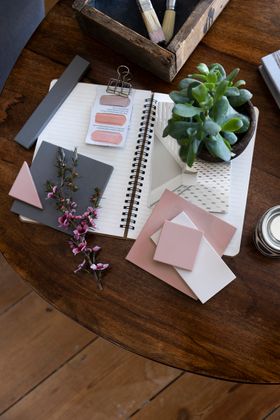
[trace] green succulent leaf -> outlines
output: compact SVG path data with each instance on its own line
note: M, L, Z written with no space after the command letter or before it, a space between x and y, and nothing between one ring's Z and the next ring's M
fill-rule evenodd
M200 63L197 67L198 70L203 74L208 75L209 71L209 69L207 65L203 63Z
M202 112L202 108L193 106L194 105L188 104L176 104L173 109L172 113L178 116L186 118L190 118L196 115L198 115Z
M214 81L213 83L208 82L204 84L205 86L208 90L208 91L212 91L215 89L215 85Z
M250 119L246 116L242 114L237 114L238 118L240 118L242 121L243 125L240 129L235 132L239 133L243 133L247 132L250 126Z
M215 136L216 135L220 132L221 128L219 124L218 124L212 120L211 119L207 119L204 123L204 129L207 134L211 136Z
M231 145L235 144L237 142L238 138L236 134L232 132L228 132L226 131L221 133L222 135L229 143Z
M215 103L210 114L211 117L212 115L212 119L216 121L219 125L222 122L227 114L229 106L230 106L229 103L228 99L224 96L222 98Z
M228 82L233 82L233 81L236 77L238 74L240 70L239 68L235 68L226 78L226 80L230 81Z
M189 103L190 101L190 99L181 91L172 91L169 95L171 99L172 99L174 103Z
M180 157L183 162L187 163L188 151L188 145L182 145L179 149L179 155Z
M246 89L240 89L239 91L240 93L238 97L231 96L229 99L230 103L233 107L238 107L244 104L251 99L253 95L252 95L250 91Z
M192 89L192 95L200 105L201 102L207 101L206 100L208 94L208 90L204 84L199 84L199 85L193 88Z
M203 74L197 73L192 74L188 75L190 78L197 79L204 82L207 81L207 76Z
M214 97L214 102L218 101L224 95L227 90L229 83L227 80L221 80L218 84L216 88L216 91Z
M198 139L194 138L190 144L188 150L187 159L187 163L189 167L192 167L193 164L197 155L197 153L199 146L200 142Z
M205 101L201 102L200 105L204 110L210 110L213 106L214 101L212 97L209 95L208 95Z
M238 88L234 87L229 87L226 92L226 95L227 97L232 96L239 96L240 94L240 92Z
M239 118L237 116L226 121L221 127L222 131L226 131L233 132L238 131L241 127L242 129L243 124L242 120Z
M192 139L191 139L188 145L182 145L179 150L179 155L182 161L188 164L189 167L192 167L193 164L197 155L198 150L201 142L198 139L194 138Z
M230 161L231 159L231 152L228 147L225 143L223 137L219 134L215 135L217 136L212 136L209 140L205 142L205 145L208 150L212 155L221 159L225 161Z
M217 63L216 63L209 65L209 69L211 73L215 73L218 81L222 80L226 78L226 73L224 68L221 64Z
M195 81L197 80L190 78L184 78L186 79L182 79L179 83L179 89L185 89L189 87L189 85Z
M237 88L243 85L247 85L246 84L245 80L238 80L234 85L234 87L238 87Z
M217 81L217 74L214 72L209 72L208 76L207 77L209 83L215 84Z
M189 98L194 100L195 99L192 94L192 89L202 84L202 83L198 81L193 81L195 82L191 83L187 89L187 94Z
M163 137L165 137L169 135L174 138L178 140L185 138L187 134L187 130L190 128L197 129L198 127L200 125L194 122L180 121L173 121L171 118L168 122L167 128L166 126L163 133Z

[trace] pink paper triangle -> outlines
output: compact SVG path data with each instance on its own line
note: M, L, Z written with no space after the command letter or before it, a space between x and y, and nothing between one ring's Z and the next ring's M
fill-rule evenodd
M40 209L43 209L38 193L27 162L24 162L19 172L9 193L10 196L14 198L22 201Z

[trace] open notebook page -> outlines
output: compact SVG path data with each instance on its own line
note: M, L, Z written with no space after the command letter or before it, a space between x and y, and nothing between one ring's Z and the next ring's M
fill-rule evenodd
M131 169L132 162L134 157L143 110L146 99L151 97L151 92L143 90L135 90L132 115L130 123L129 132L126 144L124 148L115 148L93 145L89 145L85 143L89 122L91 108L94 102L96 93L96 85L84 83L79 83L75 88L43 131L39 137L36 146L35 155L39 148L42 141L46 141L73 151L76 146L79 153L111 165L114 167L112 175L103 195L100 205L96 231L105 234L117 236L123 236L125 230L121 226L122 213L125 202ZM133 230L129 236L135 238L138 230ZM142 213L140 207L138 213Z

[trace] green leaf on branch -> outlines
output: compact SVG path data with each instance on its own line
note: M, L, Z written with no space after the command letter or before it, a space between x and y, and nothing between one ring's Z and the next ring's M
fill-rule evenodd
M233 82L233 81L238 74L240 70L239 68L235 68L226 78L226 80L230 81L228 82Z
M237 131L242 128L243 124L242 120L239 118L237 116L226 121L221 127L222 131L226 131L233 132Z
M221 99L215 103L210 114L210 115L214 121L215 120L219 125L223 121L228 111L229 105L228 99L224 96Z
M221 80L217 86L216 91L214 97L214 102L215 102L221 99L222 95L223 97L228 87L229 83L227 80L222 80L222 82Z
M204 129L208 135L213 136L217 135L219 133L221 129L220 125L213 121L214 120L208 119L204 122Z
M234 87L238 87L237 88L243 85L247 85L246 84L245 80L238 80L234 85Z
M207 65L203 63L200 63L197 67L198 70L203 74L208 75L209 71L209 69Z
M205 86L204 84L199 84L199 85L193 88L192 89L192 95L196 100L199 104L204 101L205 101L208 95L208 90Z
M218 157L223 160L226 161L230 161L231 159L231 152L228 147L225 143L223 137L219 134L215 135L217 136L212 136L209 140L205 142L205 145L211 155Z
M217 76L216 73L209 72L208 76L207 77L209 83L216 84L217 80Z
M179 83L179 89L184 89L188 88L190 84L196 81L195 79L189 78L184 78L186 79L182 79Z
M198 73L187 75L191 78L200 80L204 82L207 81L207 76L203 74Z
M235 133L231 132L224 131L226 132L222 132L222 135L229 143L231 145L235 144L237 142L238 138Z
M240 94L240 92L238 88L234 87L229 87L226 92L226 95L227 97L232 96L239 96Z
M240 129L235 132L239 133L243 133L247 132L250 126L250 119L246 116L242 114L237 114L238 118L240 118L243 124L243 125Z
M202 109L198 107L196 107L190 104L176 104L174 107L172 112L176 115L182 117L186 118L190 118L196 115L199 115L202 111Z
M189 103L190 101L190 100L187 95L184 95L183 91L172 91L169 95L171 99L172 99L174 103Z
M176 139L180 139L186 137L187 133L187 130L190 128L196 129L198 128L198 124L194 122L180 121L175 121L171 119L171 120L168 121L168 124L163 133L163 137L165 137L169 135L174 138Z
M218 81L222 80L226 78L226 73L224 67L220 64L218 63L214 63L209 66L210 73L215 73Z
M244 104L251 99L253 95L252 96L251 92L246 89L240 89L239 92L239 96L237 97L232 96L229 98L230 104L234 107L238 107Z

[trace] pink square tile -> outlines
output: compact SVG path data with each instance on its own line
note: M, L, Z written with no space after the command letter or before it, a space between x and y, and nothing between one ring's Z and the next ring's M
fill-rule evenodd
M203 235L202 231L168 221L165 221L162 229L157 247L154 256L154 260L168 264L191 271L193 269L200 244Z

